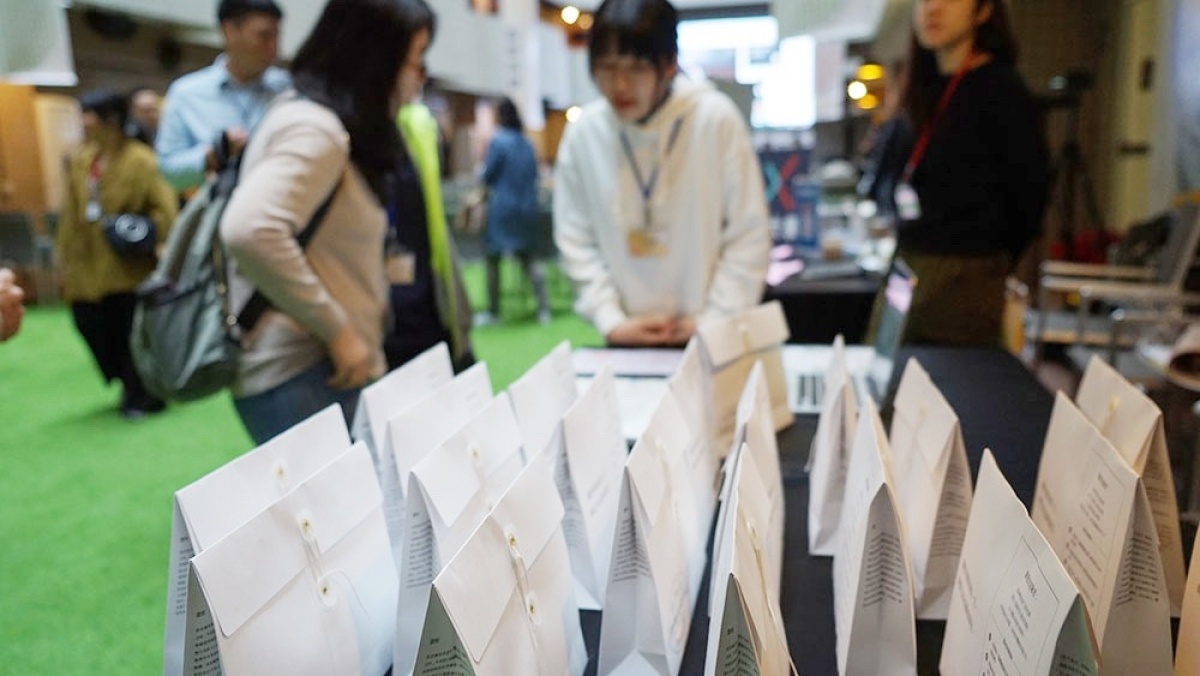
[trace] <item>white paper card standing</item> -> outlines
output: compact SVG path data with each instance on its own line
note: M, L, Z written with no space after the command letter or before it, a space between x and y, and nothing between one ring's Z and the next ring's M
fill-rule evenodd
M1076 586L1051 547L1033 523L987 449L983 458L957 574L954 582L939 667L942 674L1073 674L1081 676L1100 673L1084 606Z
M768 382L774 427L777 431L791 424L793 416L787 401L787 390L783 366L781 346L789 336L788 326L779 301L773 301L729 317L710 321L699 327L697 331L712 381L718 440L724 443L726 453L734 430L737 399L755 361L762 361Z
M858 414L857 402L847 368L843 338L838 334L833 344L830 366L824 376L824 388L817 429L812 442L808 464L809 478L808 541L810 554L816 556L832 556L835 550L835 540L841 511L846 471Z
M598 674L658 674L666 676L678 673L691 622L694 605L692 570L695 566L687 530L694 526L694 504L690 491L690 482L680 446L673 449L644 438L635 445L624 470L601 629ZM699 557L703 562L703 545Z
M332 405L267 442L178 491L174 499L164 646L164 676L182 675L188 598L189 563L193 556L211 546L260 513L299 483L311 476L348 449L351 443L340 406ZM212 636L211 623L206 634Z
M766 536L771 507L762 479L764 472L756 466L755 455L747 445L743 445L730 456L732 486L722 506L720 548L714 544L713 562L716 584L712 589L714 611L709 624L708 647L705 674L712 676L738 676L749 673L780 675L794 673L782 620L778 589L769 579Z
M1183 603L1178 635L1175 671L1175 676L1200 676L1200 548L1193 546L1188 578Z
M714 414L711 378L703 363L702 350L695 336L688 344L684 351L676 371L669 379L669 388L689 426L698 431L704 451L713 456L715 464L727 449L716 446L716 419Z
M523 465L519 433L507 395L502 392L493 399L484 411L415 465L410 475L402 552L394 675L399 676L411 673L415 660L431 585L435 577L484 519L521 472Z
M381 459L379 455L387 443L386 424L388 419L420 401L438 388L452 380L454 376L449 350L445 343L441 342L399 367L391 371L379 380L363 388L351 428L353 438L367 443L378 465Z
M619 424L619 411L616 399L614 377L609 367L604 367L589 387L566 412L562 419L564 444L563 455L557 463L556 478L565 511L563 526L576 583L577 600L583 609L601 609L604 598L613 542L623 469L628 455Z
M1163 415L1157 405L1100 358L1093 356L1085 372L1076 396L1076 404L1093 425L1095 425L1141 478L1150 504L1159 539L1160 555L1171 605L1172 616L1179 617L1185 585L1184 559L1176 494L1166 445Z
M956 414L926 372L915 359L909 359L895 397L889 438L895 483L894 488L909 547L910 562L914 577L916 613L919 619L945 619L971 507L972 485L960 424Z
M1158 553L1157 532L1141 480L1113 447L1061 391L1057 395L1040 462L1032 518L1061 559L1083 597L1100 650L1103 674L1170 674L1171 650L1169 603Z
M863 401L847 474L845 497L833 567L834 602L838 669L841 674L907 675L916 673L915 621L910 568L905 553L907 545L899 518L891 483L887 439L873 401Z
M534 457L515 483L434 581L414 673L420 676L463 674L506 676L517 674L582 674L587 660L573 588L569 557L562 529L563 508L554 482L548 457Z
M517 421L522 433L522 444L525 450L526 460L538 454L552 442L559 428L563 414L577 398L576 380L572 363L569 343L563 341L507 388Z
M451 435L459 430L488 406L492 398L492 387L485 363L479 362L436 390L416 404L389 418L386 424L389 444L395 461L395 485L401 489L397 504L401 509L389 514L388 522L398 569L401 564L401 551L404 529L404 510L409 474L413 466Z
M189 623L211 622L215 629L216 643L190 640L198 634L189 633L184 673L189 675L222 673L226 676L265 674L329 675L381 675L389 668L392 657L397 582L382 510L382 500L368 448L360 442L249 521L192 559L191 585L201 593L189 598ZM213 647L219 655L219 663L211 659Z

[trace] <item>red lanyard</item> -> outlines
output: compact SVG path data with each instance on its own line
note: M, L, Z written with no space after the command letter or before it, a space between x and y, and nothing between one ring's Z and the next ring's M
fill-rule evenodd
M977 59L977 54L972 51L963 61L958 70L947 85L932 116L925 124L906 163L902 181L908 183L927 150L933 130L948 106L956 90Z

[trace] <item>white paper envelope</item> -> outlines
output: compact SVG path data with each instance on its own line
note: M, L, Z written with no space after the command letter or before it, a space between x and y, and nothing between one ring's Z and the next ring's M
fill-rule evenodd
M378 465L380 460L379 454L387 442L386 425L388 419L420 401L441 386L451 381L454 376L449 350L445 342L441 342L387 374L379 380L362 389L351 428L353 438L367 443Z
M560 425L563 414L577 398L576 383L569 342L563 341L510 385L507 389L522 436L522 443L527 460L544 449L552 442Z
M1179 627L1175 665L1175 676L1193 676L1200 675L1200 548L1193 546L1188 578Z
M989 449L982 461L959 567L954 583L939 666L942 674L1099 674L1097 655L1081 596L1056 554L1026 513L1025 508L999 470Z
M414 666L431 585L435 577L465 542L512 484L524 466L519 433L507 394L502 392L493 399L484 411L415 465L410 475L405 523L398 609L396 647L393 673L397 676L411 673Z
M896 394L889 438L895 483L894 488L909 547L910 562L914 576L917 618L945 620L971 507L972 491L969 465L957 415L917 360L909 359Z
M675 373L668 379L669 388L689 425L700 432L700 440L707 452L715 457L724 455L727 449L717 446L717 428L713 402L711 377L704 365L701 353L703 349L697 338L693 337L686 346Z
M682 497L680 505L685 550L689 564L689 587L693 602L698 594L706 561L706 548L716 506L717 476L716 458L709 451L700 427L688 423L673 393L667 392L654 410L647 428L636 446L647 445L670 460L679 475L686 477L686 481L676 483L675 489Z
M723 530L719 548L714 545L713 562L716 584L712 589L714 608L709 626L706 674L728 676L750 673L781 676L796 671L791 661L779 605L779 590L769 579L766 536L771 518L771 505L761 478L763 473L756 465L755 454L744 444L730 456L732 486L722 508L724 516L719 525Z
M622 482L619 509L602 619L598 668L598 674L658 674L664 676L678 674L689 632L695 600L692 578L695 558L685 531L696 522L689 478L680 447L670 449L645 438L636 445L628 458ZM700 553L701 568L695 572L697 582L702 571L703 544Z
M184 674L210 674L217 663L225 676L273 674L321 675L384 674L391 664L397 585L377 481L368 449L361 441L246 523L193 558L189 607L189 627ZM208 637L198 627L207 623Z
M1141 480L1116 450L1061 391L1057 394L1040 462L1032 518L1061 559L1083 597L1100 650L1103 674L1170 674L1171 668L1170 606L1158 553L1157 532Z
M713 383L714 410L717 417L717 438L727 446L733 434L737 400L754 361L762 361L768 382L774 428L779 431L792 423L793 416L787 401L787 390L783 366L781 347L789 335L786 319L779 301L772 301L729 317L710 321L696 329Z
M582 674L587 662L562 522L564 511L555 486L549 460L540 455L533 459L493 510L434 581L416 664L415 674L451 674L472 673L478 676L525 674Z
M829 368L824 376L824 388L817 429L811 446L808 464L810 490L808 516L809 554L816 556L832 556L835 550L835 541L841 511L846 472L858 415L858 406L847 368L844 343L840 333L834 340L832 357Z
M311 476L348 449L351 444L340 406L331 406L178 491L174 500L164 645L164 676L183 674L184 637L187 613L189 564L193 556L211 546L256 516L298 484Z
M906 557L907 545L891 485L890 455L885 434L874 402L868 399L862 403L848 470L836 552L833 565L834 606L839 674L911 675L916 673L915 621L911 571Z
M593 381L591 387L575 401L562 417L564 449L558 465L556 478L565 509L564 530L576 583L576 599L582 609L600 609L603 603L616 523L622 476L628 453L619 425L619 414L612 371L605 366Z
M1163 414L1155 403L1100 358L1093 356L1088 365L1076 396L1076 404L1092 424L1096 426L1127 462L1141 477L1149 500L1159 538L1160 556L1170 599L1172 616L1179 617L1185 585L1184 559L1177 500L1165 437Z

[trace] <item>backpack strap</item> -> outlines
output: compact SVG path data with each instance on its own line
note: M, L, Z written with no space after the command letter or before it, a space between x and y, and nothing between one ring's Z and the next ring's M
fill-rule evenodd
M246 303L238 314L236 320L237 325L244 334L252 330L267 309L271 309L271 302L256 288L251 297ZM325 218L342 182L340 178L329 196L322 202L304 229L295 237L302 249L306 249L319 227Z

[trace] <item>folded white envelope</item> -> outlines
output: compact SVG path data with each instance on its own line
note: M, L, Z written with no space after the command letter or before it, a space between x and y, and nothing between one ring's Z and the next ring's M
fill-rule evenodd
M523 468L519 431L507 395L502 392L494 398L484 411L417 463L410 474L400 576L396 647L393 674L399 676L411 673L414 665L430 589L435 577L474 531L511 485Z
M380 493L368 449L360 441L259 514L192 559L190 585L198 593L189 595L185 674L209 674L217 663L225 676L244 674L381 675L388 670L392 657L397 580L390 552Z
M449 350L445 342L441 342L387 374L377 381L363 388L351 427L353 439L366 442L379 465L380 453L387 443L386 422L390 417L417 403L441 386L451 381L454 375Z
M502 499L434 581L415 669L416 674L451 674L472 673L478 676L529 674L582 674L587 662L562 522L564 511L555 486L549 459L539 454L530 463Z
M772 422L771 406L761 363L755 363L746 382L737 407L734 440L736 450L745 445L755 457L754 467L761 473L760 477L766 503L769 507L769 518L760 526L763 530L761 536L767 568L766 582L772 594L778 595L782 577L783 541L785 507L782 479L778 456L778 447ZM714 551L726 545L719 539L730 531L723 521L731 513L723 506L718 515L718 522L714 537ZM732 469L735 465L726 459L726 489L733 488ZM710 595L709 614L715 614L720 610L715 596ZM724 581L717 577L718 571L714 566L710 589L714 589ZM722 494L722 501L728 499L728 491Z
M982 461L959 566L952 593L939 667L942 674L1099 674L1095 647L1080 594L1054 551L1030 519L1023 506L999 470L989 449Z
M781 347L790 334L780 302L772 301L729 317L710 321L699 327L697 333L706 365L712 377L712 391L717 422L717 437L724 445L723 453L727 453L734 429L737 399L755 361L762 361L768 382L774 428L779 431L792 423L793 416L788 403Z
M560 428L562 416L577 397L576 379L571 359L570 344L564 340L510 385L507 389L522 436L522 443L527 459L539 453L552 443Z
M894 488L909 547L910 562L914 576L917 618L945 620L971 507L972 493L971 475L957 415L916 359L909 359L896 394L889 438L895 483Z
M809 480L808 537L809 554L816 556L832 556L835 550L835 540L841 511L846 471L858 415L858 406L847 368L844 341L839 333L833 344L833 352L829 367L824 376L824 388L817 429L813 439L808 462Z
M1175 676L1193 676L1200 675L1200 548L1193 546L1188 578L1179 627L1175 665Z
M564 529L576 585L576 600L583 609L600 609L604 601L624 465L628 454L620 428L614 380L611 370L605 366L589 387L570 407L562 417L563 451L557 462L556 479L565 510Z
M1131 467L1061 390L1057 395L1040 461L1032 518L1061 559L1083 597L1100 650L1103 674L1170 674L1171 666L1170 606L1159 558L1157 534L1143 484Z
M164 676L183 674L184 635L187 616L189 564L193 556L211 546L256 516L298 484L311 476L348 449L351 443L340 406L331 406L176 492L173 513L164 645Z
M779 676L795 672L786 639L779 602L779 590L769 579L766 536L771 518L771 504L761 478L764 472L756 466L755 453L744 444L730 455L732 485L722 506L720 547L714 545L713 562L715 585L711 591L715 609L710 620L705 674L709 675L732 676L749 673Z
M1075 399L1077 406L1115 448L1141 478L1146 490L1159 538L1160 557L1170 600L1172 616L1179 617L1185 585L1184 560L1178 506L1165 436L1163 414L1155 403L1100 358L1093 356L1086 369Z
M711 376L703 364L702 349L697 338L693 337L686 346L675 372L668 380L668 385L687 423L699 432L699 441L703 446L703 451L715 458L715 462L719 461L727 449L717 446L717 427L713 401Z
M703 544L698 548L699 557L693 556L695 544L685 532L695 525L694 500L681 445L669 449L657 440L641 439L628 457L621 488L618 516L602 618L598 674L678 674L686 643L694 606L692 571L698 558L702 566L704 555ZM703 567L696 571L697 581Z
M911 675L916 673L915 623L911 571L905 553L907 546L893 491L888 443L874 402L868 399L862 403L846 478L846 485L833 568L833 585L838 668L841 674Z

